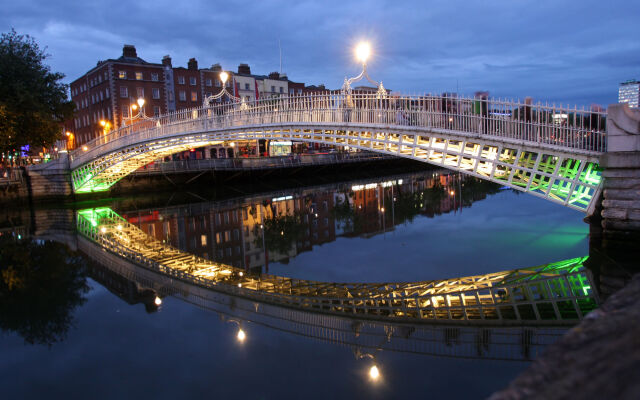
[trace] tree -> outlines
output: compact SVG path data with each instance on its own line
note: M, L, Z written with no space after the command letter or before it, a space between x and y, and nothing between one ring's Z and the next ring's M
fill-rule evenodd
M43 63L48 56L29 35L18 35L13 28L9 33L3 33L0 37L0 151L5 152L19 149L25 145L36 146L49 146L62 136L61 124L74 115L74 105L67 97L68 85L59 82L64 78L64 74L51 72L50 67Z
M49 241L41 243L30 239L15 240L9 235L0 235L0 330L19 334L28 344L38 344L51 345L64 340L69 329L74 324L73 311L87 300L84 295L89 289L86 280L86 263L81 257L73 253L64 245Z

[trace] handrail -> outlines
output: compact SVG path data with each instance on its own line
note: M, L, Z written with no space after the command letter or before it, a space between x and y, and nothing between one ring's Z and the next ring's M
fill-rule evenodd
M606 152L606 112L537 103L533 104L518 101L484 100L470 98L424 95L380 98L377 94L314 94L270 99L262 99L244 103L242 107L235 103L231 103L181 110L127 125L95 139L70 153L72 164L79 165L119 147L149 140L185 134L259 126L276 125L312 125L327 124L345 127L372 126L389 129L424 130L439 129L456 133L500 139L505 138L519 140L529 143L597 153Z

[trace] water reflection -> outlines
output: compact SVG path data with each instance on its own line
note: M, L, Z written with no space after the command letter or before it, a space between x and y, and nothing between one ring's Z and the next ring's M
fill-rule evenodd
M85 295L89 289L86 280L86 265L84 259L70 252L66 245L48 241L43 242L24 237L25 232L22 228L10 233L5 231L0 236L0 330L18 333L26 343L50 345L63 341L74 321L73 313L75 309L86 302Z
M157 239L206 259L250 270L268 272L270 262L286 263L299 254L310 251L315 246L335 241L339 237L372 237L394 230L397 225L410 222L419 215L431 218L438 215L460 212L471 204L499 191L499 186L486 181L445 171L430 171L426 173L408 174L376 180L363 180L269 193L221 201L203 202L151 209L139 209L133 212L125 209L118 211L126 220Z

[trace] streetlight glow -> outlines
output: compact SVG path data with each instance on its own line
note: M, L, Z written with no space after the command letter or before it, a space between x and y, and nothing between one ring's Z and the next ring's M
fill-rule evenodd
M144 98L138 98L137 101L137 103L141 109L144 106L145 102Z
M367 42L361 42L356 48L356 58L364 64L366 64L367 60L370 55L371 51L370 46Z
M374 365L370 368L369 373L369 375L371 379L375 381L379 379L380 377L380 373L378 367L375 365Z
M106 121L104 120L100 120L100 122L99 122L102 127L105 127L106 125Z
M228 74L226 71L222 71L219 76L221 81L222 81L223 86L225 85L227 80L228 80L229 75Z
M240 328L237 334L237 340L242 343L243 342L245 341L246 337L246 336L245 332L241 329Z
M138 105L134 103L134 104L131 105L131 109L135 111L136 109L137 111Z
M162 303L162 299L160 297L156 296L154 300L154 302L156 306L160 306Z

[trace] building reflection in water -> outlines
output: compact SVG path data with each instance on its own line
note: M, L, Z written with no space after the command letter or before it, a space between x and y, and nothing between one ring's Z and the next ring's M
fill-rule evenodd
M418 215L429 217L454 212L462 212L463 208L500 190L495 184L446 171L430 171L378 180L360 181L278 192L240 199L143 210L119 212L123 217L150 235L180 249L210 260L258 272L268 272L270 262L286 263L298 254L311 250L313 246L335 241L337 237L370 237L394 230L396 225L412 221Z

